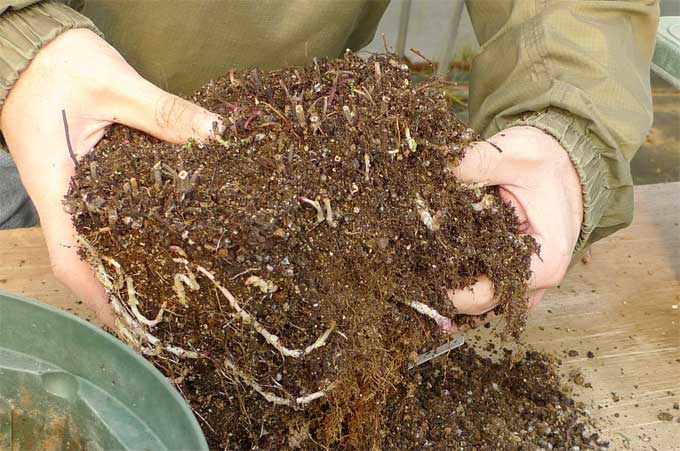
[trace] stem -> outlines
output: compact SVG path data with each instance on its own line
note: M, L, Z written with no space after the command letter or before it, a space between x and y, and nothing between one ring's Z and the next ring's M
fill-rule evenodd
M299 125L303 128L307 127L306 119L303 107L303 106L299 104L295 106L295 110L296 116L298 120Z
M66 142L69 155L74 164L75 167L77 167L78 163L74 152L72 146L70 138L69 128L65 110L63 108L61 111Z
M154 165L152 169L152 173L154 181L154 185L159 189L162 187L162 177L161 162L159 161L154 164Z
M345 118L348 123L348 124L352 125L354 117L354 114L347 105L342 106L342 111Z
M98 169L96 161L91 161L90 164L90 174L91 178L94 182L98 182L99 180L97 169Z
M132 198L135 199L137 198L139 193L138 188L138 184L136 178L132 177L129 182L130 182L131 194Z

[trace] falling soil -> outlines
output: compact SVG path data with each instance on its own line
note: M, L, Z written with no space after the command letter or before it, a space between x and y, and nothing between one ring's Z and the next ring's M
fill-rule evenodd
M234 71L200 89L191 100L223 116L227 131L207 143L167 144L125 127L115 127L78 165L66 202L81 240L81 255L95 268L118 319L115 332L165 373L193 408L213 449L421 449L425 436L441 449L459 442L462 449L485 449L484 420L476 421L474 405L460 418L453 415L468 388L450 385L458 376L430 381L442 390L431 393L413 381L437 377L406 369L418 353L442 342L453 325L472 325L471 317L458 315L448 299L447 290L467 288L482 274L493 282L506 337L519 337L525 323L530 256L539 250L532 238L521 234L513 209L502 202L495 189L459 184L449 172L462 158L465 146L478 137L449 111L439 82L432 80L412 87L408 68L389 55L377 55L364 60L348 52L343 58L275 71ZM474 391L486 390L493 380L508 393L502 367L475 368L476 356L467 350L459 368L479 374ZM427 424L428 432L415 438L423 423L406 432L407 409ZM513 417L495 437L507 437L523 416L508 412ZM447 400L439 395L447 386L449 391L464 390ZM540 382L527 397L541 397ZM442 403L439 410L421 409L432 403ZM516 447L503 449L525 449L522 434ZM555 377L538 368L537 377Z

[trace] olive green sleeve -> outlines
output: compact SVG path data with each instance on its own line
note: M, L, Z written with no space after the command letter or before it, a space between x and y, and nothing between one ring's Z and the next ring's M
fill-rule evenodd
M489 0L468 1L468 7L481 47L474 59L470 97L471 125L487 136L514 125L534 126L556 137L567 151L581 179L584 204L584 219L577 251L631 223L633 208L633 194L630 161L643 141L652 121L653 114L649 76L659 12L658 3L652 0L627 1Z
M21 74L41 48L64 31L77 28L88 28L98 33L97 28L90 20L62 3L50 1L13 0L13 1L0 1L0 109L9 92Z

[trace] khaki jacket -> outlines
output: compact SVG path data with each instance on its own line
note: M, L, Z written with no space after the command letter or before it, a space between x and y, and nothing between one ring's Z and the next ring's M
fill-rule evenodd
M531 125L554 135L568 151L583 184L584 220L577 250L629 224L632 220L633 192L629 163L651 126L652 110L649 76L659 12L657 0L598 1L594 0L468 0L468 9L481 46L473 61L470 101L471 125L487 137L511 125ZM388 0L73 0L64 2L32 0L0 0L0 107L18 77L41 47L65 30L86 27L104 35L143 76L166 90L185 95L234 66L272 68L301 63L313 56L337 57L347 48L358 50L371 40Z

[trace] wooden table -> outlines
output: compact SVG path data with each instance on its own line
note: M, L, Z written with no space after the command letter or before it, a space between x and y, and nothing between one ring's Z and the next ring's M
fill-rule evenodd
M680 397L680 182L636 187L636 216L632 226L594 245L590 262L576 265L559 288L551 291L532 314L526 337L528 342L537 348L557 353L563 358L562 372L566 375L574 368L579 368L591 388L576 386L577 395L602 422L606 436L614 441L613 449L680 451L680 411L671 407ZM0 231L0 290L22 294L71 311L88 319L93 317L52 276L40 229ZM674 414L673 422L660 421L657 417L662 410ZM570 357L566 350L578 351L578 356ZM589 351L595 355L588 359Z

